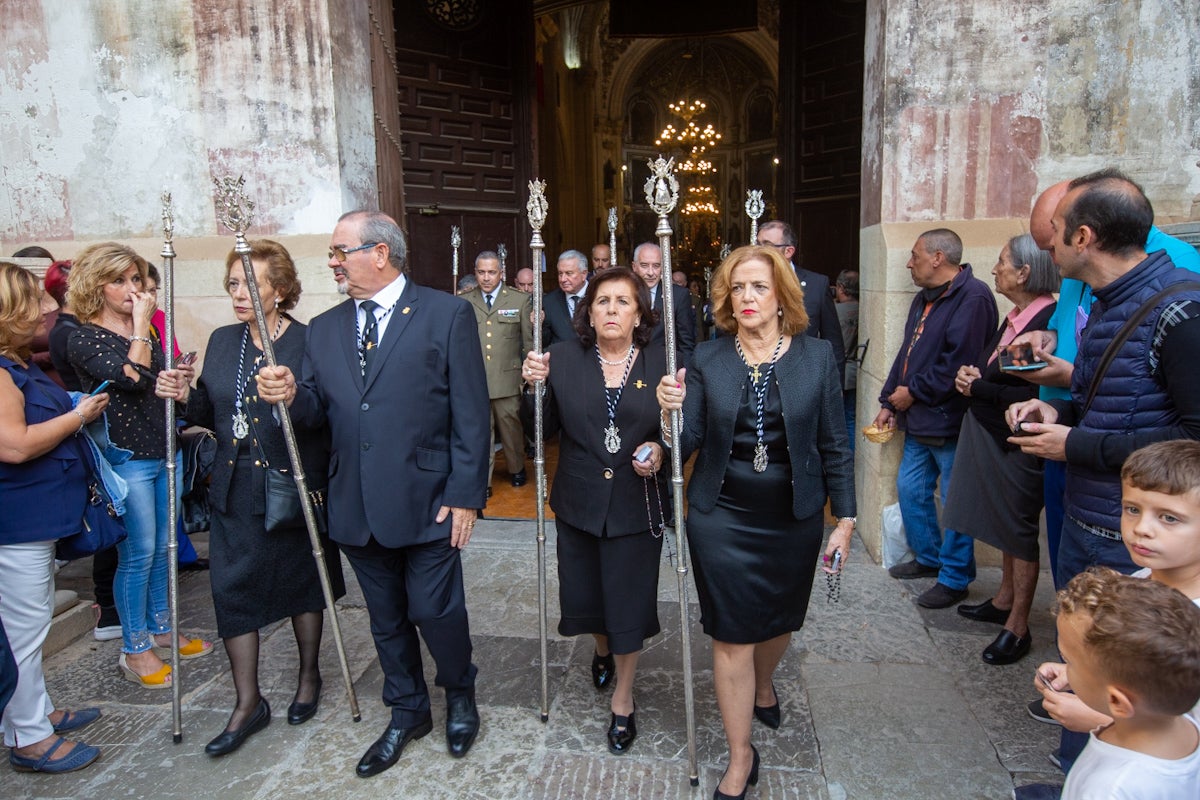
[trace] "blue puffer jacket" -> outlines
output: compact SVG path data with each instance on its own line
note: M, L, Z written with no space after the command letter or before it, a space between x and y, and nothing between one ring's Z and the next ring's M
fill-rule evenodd
M1116 531L1120 529L1121 507L1120 463L1104 468L1078 463L1085 447L1093 445L1096 435L1124 435L1179 426L1180 418L1160 377L1151 373L1149 359L1154 331L1164 307L1183 298L1200 302L1200 292L1188 291L1162 299L1122 346L1099 384L1093 403L1067 439L1066 513L1085 523ZM1088 323L1082 333L1071 386L1072 405L1076 414L1082 412L1098 363L1110 341L1138 308L1158 291L1174 283L1198 280L1196 273L1176 268L1166 251L1157 251L1110 285L1096 291Z
M915 401L906 412L896 412L897 426L911 434L933 437L957 437L969 401L954 388L954 380L958 370L963 364L977 364L980 352L998 326L998 311L991 289L974 276L970 264L964 264L945 292L935 301L925 321L923 332L908 354L908 368L904 373L905 356L914 331L924 310L925 302L920 292L915 296L909 312L899 352L881 391L880 402L883 407L896 411L887 399L899 385L906 385Z

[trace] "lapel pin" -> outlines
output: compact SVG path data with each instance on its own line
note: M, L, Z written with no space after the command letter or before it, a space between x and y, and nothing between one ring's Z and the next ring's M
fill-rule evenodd
M410 311L410 307L407 306L403 308L401 312L403 315L407 315Z
M644 383L639 379L635 381L635 387L638 389L642 389L649 385Z

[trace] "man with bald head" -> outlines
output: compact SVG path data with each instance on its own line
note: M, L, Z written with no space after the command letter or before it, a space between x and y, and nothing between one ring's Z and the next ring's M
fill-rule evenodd
M516 272L514 284L516 289L527 294L532 294L534 287L534 273L532 269L528 268L522 268Z
M591 265L593 273L608 269L612 264L612 255L610 246L607 244L595 244L591 250Z

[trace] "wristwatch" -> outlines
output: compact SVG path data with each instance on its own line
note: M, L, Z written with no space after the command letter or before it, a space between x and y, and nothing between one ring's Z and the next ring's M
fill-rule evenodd
M854 528L856 528L857 522L857 517L839 517L838 520L839 523L843 521L849 520Z

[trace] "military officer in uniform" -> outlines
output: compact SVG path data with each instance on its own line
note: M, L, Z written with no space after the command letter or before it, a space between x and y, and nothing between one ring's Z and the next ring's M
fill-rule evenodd
M462 296L473 306L477 322L490 400L493 436L488 475L488 497L492 494L491 481L494 464L494 431L499 431L512 486L518 487L528 482L524 463L524 439L520 416L521 366L524 355L533 345L530 294L503 285L499 256L493 251L483 251L475 259L475 275L479 286Z

